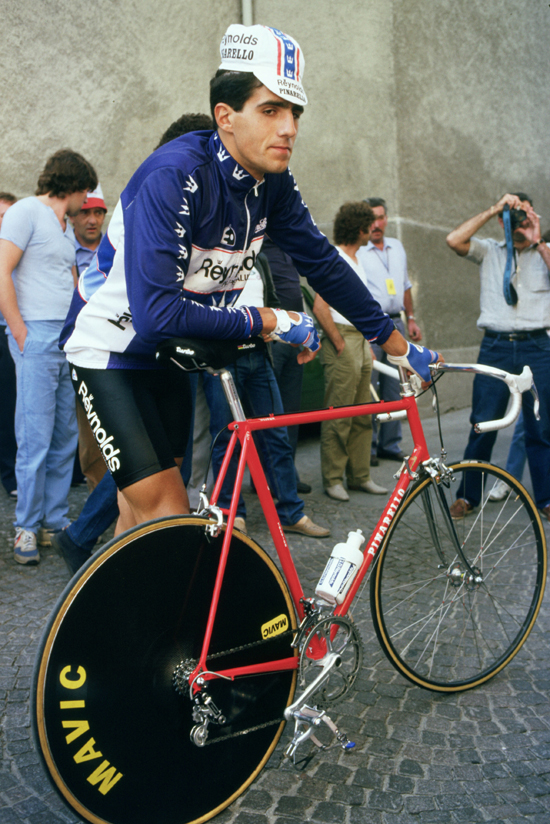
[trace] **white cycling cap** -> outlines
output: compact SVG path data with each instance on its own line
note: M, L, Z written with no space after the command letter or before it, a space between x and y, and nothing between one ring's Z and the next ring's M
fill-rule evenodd
M305 61L301 50L296 40L279 30L262 25L246 26L239 24L232 24L225 33L220 44L221 64L219 68L227 71L252 72L270 91L295 104L304 105L308 102L302 83Z

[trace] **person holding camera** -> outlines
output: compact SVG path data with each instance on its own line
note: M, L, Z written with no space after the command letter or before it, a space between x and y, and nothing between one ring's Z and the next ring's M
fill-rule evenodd
M531 368L540 398L540 422L535 418L531 393L523 393L523 406L526 449L537 508L550 521L550 324L550 249L541 237L539 217L534 211L531 198L523 192L506 193L496 204L462 224L446 237L451 250L480 266L481 312L476 325L485 332L477 362L518 374L526 364ZM470 419L472 425L464 459L490 460L497 432L475 433L473 426L476 422L499 418L505 414L509 394L506 384L481 375L476 375L473 386L472 411ZM512 243L507 247L506 241L476 238L475 233L496 215L502 228L505 206L510 209L511 235ZM452 517L457 520L471 514L479 503L479 492L459 488L456 501L451 508Z

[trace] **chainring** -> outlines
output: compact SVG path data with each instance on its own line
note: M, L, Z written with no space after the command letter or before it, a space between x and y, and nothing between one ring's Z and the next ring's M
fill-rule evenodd
M303 637L300 642L299 688L304 689L318 676L324 658L314 659L308 655L308 649L316 635L317 646L322 644L327 652L339 653L341 660L340 666L333 668L327 680L319 688L312 698L318 708L326 709L343 700L353 686L362 666L364 646L360 635L351 618L342 616L326 615L310 626L306 626Z

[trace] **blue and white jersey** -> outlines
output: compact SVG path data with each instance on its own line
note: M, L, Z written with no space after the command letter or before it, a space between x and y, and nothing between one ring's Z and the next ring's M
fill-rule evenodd
M154 368L154 351L160 340L178 336L220 339L243 339L260 334L263 322L256 307L234 307L257 257L267 228L273 241L291 256L298 270L332 307L338 308L368 339L384 343L393 330L393 325L355 273L313 223L291 173L269 174L259 183L231 157L215 132L193 132L177 139L156 150L138 169L123 192L93 263L80 278L60 341L70 362L89 368Z

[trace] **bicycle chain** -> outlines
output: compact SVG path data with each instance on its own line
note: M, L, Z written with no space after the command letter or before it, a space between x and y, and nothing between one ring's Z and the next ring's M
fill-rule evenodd
M263 639L236 647L226 651L210 654L207 657L207 662L221 657L262 645L263 645L275 640L280 640L286 636L290 636L294 634L295 630L288 630L280 634L267 639Z
M206 740L204 746L208 746L214 744L223 742L267 727L276 724L281 724L284 719L282 718L278 718L255 726L247 729L216 738L212 740Z

